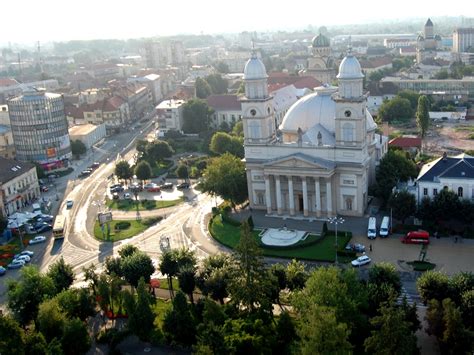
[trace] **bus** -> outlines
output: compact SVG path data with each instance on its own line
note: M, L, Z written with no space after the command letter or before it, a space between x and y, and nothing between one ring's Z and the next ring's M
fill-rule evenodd
M425 231L414 231L408 232L405 236L400 239L402 243L411 244L429 244L429 233Z
M65 235L66 231L67 224L65 216L61 215L57 215L54 222L53 229L53 235L55 239L63 239Z

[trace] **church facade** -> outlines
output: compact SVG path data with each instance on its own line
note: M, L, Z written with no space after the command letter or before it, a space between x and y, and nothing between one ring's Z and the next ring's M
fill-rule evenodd
M302 74L311 76L318 80L322 83L331 83L335 78L336 72L334 67L335 63L334 59L332 55L329 38L328 38L321 33L314 37L312 41L311 51L313 56L308 59L307 69L304 70Z
M368 198L368 185L374 181L375 167L387 150L388 139L375 133L376 125L367 108L367 97L363 92L363 76L358 60L349 52L341 63L338 76L339 88L326 85L315 89L315 92L302 98L291 107L278 127L272 111L272 97L268 94L266 70L262 62L254 54L247 62L244 70L245 96L241 101L243 118L245 159L250 207L256 210L265 210L267 214L285 217L297 216L310 219L327 217L337 215L362 216L366 210Z

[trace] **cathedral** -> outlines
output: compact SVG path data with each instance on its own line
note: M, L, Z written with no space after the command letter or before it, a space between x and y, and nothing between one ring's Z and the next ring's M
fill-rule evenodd
M334 60L332 56L330 45L330 40L321 33L319 35L314 37L312 41L311 51L313 56L308 59L307 69L302 72L302 75L308 75L313 77L323 83L331 83L335 77Z
M314 93L305 96L292 105L284 117L282 122L277 128L272 107L272 96L268 94L266 69L261 60L253 53L244 68L245 96L241 99L244 133L245 160L250 207L256 210L265 210L267 215L313 219L330 217L335 215L356 216L364 215L368 201L368 185L374 182L375 167L387 150L388 138L375 133L377 126L367 108L367 96L363 92L363 76L359 62L349 50L346 57L342 60L337 77L339 87L325 85L314 89Z
M422 36L421 34L417 37L416 59L418 64L429 58L435 58L441 39L440 35L434 35L434 26L432 21L428 18L427 22L425 23Z

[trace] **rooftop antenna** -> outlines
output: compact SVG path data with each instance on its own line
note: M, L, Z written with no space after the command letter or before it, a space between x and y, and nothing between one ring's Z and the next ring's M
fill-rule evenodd
M351 34L348 38L348 48L347 53L348 55L352 55L352 45Z
M252 38L251 44L252 42L252 46L251 57L253 58L257 58L257 55L255 49L255 42Z
M40 68L40 72L43 73L43 67L42 63L41 52L40 52L41 50L40 41L37 41L38 60L38 63Z

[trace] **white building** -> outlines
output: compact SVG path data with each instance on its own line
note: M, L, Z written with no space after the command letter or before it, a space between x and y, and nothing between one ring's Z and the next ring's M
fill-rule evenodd
M453 35L453 52L458 53L466 52L470 49L474 48L474 28L473 27L469 28L458 28L454 30Z
M242 112L241 103L237 95L210 95L207 99L208 106L214 110L214 112L211 117L211 126L217 129L222 127L224 123L230 128L238 121L242 118Z
M82 142L86 147L88 149L96 143L98 142L106 136L106 126L104 123L99 125L87 124L74 126L69 129L69 134L71 141L78 140Z
M449 157L445 154L444 156L424 165L421 170L416 180L416 196L418 203L425 197L434 198L442 189L447 189L455 192L459 198L470 199L474 199L474 157L465 154Z
M137 76L127 79L127 82L135 82L147 86L152 96L153 104L158 104L163 97L161 90L161 84L160 75L154 74L150 74L143 76Z
M182 131L183 123L183 104L186 102L183 100L176 100L172 99L162 101L155 109L157 114L158 128L161 135L170 130Z
M336 214L343 215L362 216L367 206L368 186L374 179L376 165L387 150L387 138L375 134L376 125L366 106L367 97L363 92L363 76L359 62L350 52L341 63L338 76L339 88L328 86L316 88L314 94L307 95L295 103L286 114L277 133L272 103L274 98L269 95L267 87L267 74L263 63L254 54L248 61L244 69L245 93L242 103L246 171L250 204L253 209L265 210L267 214L285 217L297 215L309 218L328 217Z

